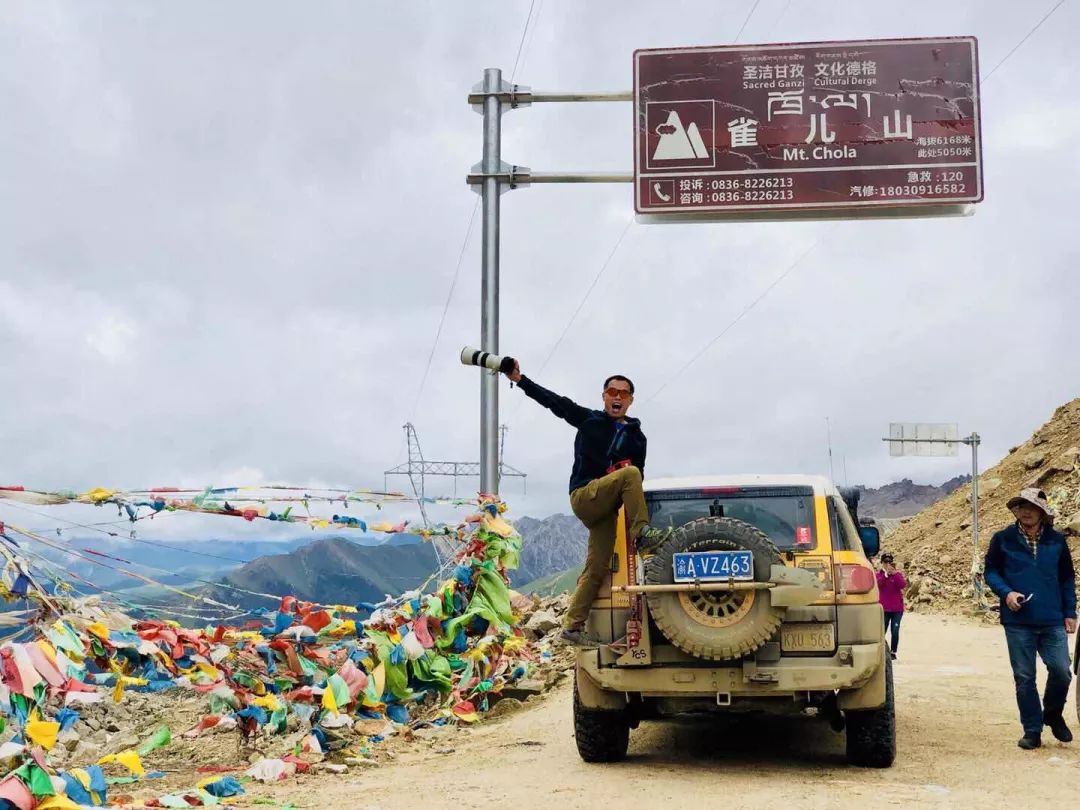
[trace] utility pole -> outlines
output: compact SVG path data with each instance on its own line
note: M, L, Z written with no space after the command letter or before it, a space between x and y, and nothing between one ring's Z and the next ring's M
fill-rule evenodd
M500 195L507 190L538 183L633 183L633 174L629 172L532 172L528 167L503 163L501 156L501 117L504 111L523 108L535 103L628 102L633 100L633 92L533 92L530 87L504 82L500 68L486 68L481 83L474 85L467 100L483 117L482 161L472 166L465 181L481 195L482 209L481 289L481 331L480 350L495 355L499 353L499 295ZM479 465L481 491L498 495L500 470L498 455L498 373L481 368L480 460Z
M501 169L501 128L502 100L499 94L503 89L502 72L497 67L484 70L483 91L483 145L481 169L485 176L481 185L482 211L481 350L497 355L499 350L499 271L500 183L497 176ZM481 369L481 433L480 492L495 494L499 492L499 472L496 451L498 420L498 373L485 369Z

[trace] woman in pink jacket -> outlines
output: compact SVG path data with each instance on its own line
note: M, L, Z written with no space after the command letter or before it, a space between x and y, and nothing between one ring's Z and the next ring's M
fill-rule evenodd
M904 610L904 594L907 584L905 577L895 566L893 555L886 552L880 557L881 567L876 574L886 631L891 630L891 659L897 659L900 625Z

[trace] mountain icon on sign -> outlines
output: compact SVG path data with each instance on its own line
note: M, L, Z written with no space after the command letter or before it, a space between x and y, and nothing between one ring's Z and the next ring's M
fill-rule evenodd
M671 110L666 121L655 129L660 138L652 158L654 161L673 160L704 159L710 157L696 123L692 122L685 128L677 111Z

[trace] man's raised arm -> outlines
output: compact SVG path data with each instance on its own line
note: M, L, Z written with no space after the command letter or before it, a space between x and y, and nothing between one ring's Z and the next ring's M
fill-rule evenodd
M560 418L565 420L572 426L576 428L580 427L590 414L590 410L575 403L567 397L561 396L543 387L521 374L519 363L515 363L514 370L507 375L511 381L517 384L525 394Z

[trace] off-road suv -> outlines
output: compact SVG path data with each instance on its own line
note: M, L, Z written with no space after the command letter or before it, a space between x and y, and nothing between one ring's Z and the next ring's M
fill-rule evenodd
M846 734L848 760L860 766L889 767L896 751L892 665L886 649L875 575L867 557L877 553L877 528L858 527L838 489L825 477L795 475L740 475L651 480L644 485L653 526L673 526L672 536L651 556L639 558L621 519L610 574L591 609L587 630L602 641L601 649L581 650L577 654L574 699L575 734L580 757L589 762L613 762L626 756L630 731L642 720L705 712L775 711L818 715Z

